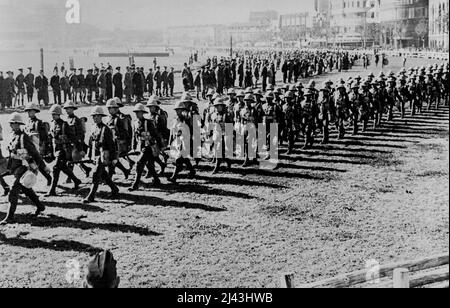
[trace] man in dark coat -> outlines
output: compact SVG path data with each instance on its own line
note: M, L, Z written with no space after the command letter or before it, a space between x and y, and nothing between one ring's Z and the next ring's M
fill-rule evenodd
M5 106L5 94L4 85L5 81L4 80L3 73L4 72L0 71L0 110L4 110Z
M152 70L150 67L149 72L146 78L147 89L149 93L150 97L151 96L153 95L154 87L154 81L153 68Z
M163 78L162 80L162 75L160 71L160 67L158 66L157 65L156 70L154 77L154 81L156 82L156 95L158 96L162 96L161 86L162 84Z
M87 74L85 80L87 91L87 101L92 104L93 99L93 95L92 94L96 92L96 78L93 73L93 69L89 69ZM98 99L98 97L95 98Z
M38 101L40 106L41 101L43 101L45 106L48 106L49 102L48 89L49 83L47 77L45 77L44 72L45 71L41 70L40 75L36 77L35 83L35 87L38 93Z
M33 99L34 89L35 76L32 73L32 68L30 67L28 68L29 72L25 77L25 80L24 80L26 87L27 96L28 102L32 102Z
M54 100L54 104L61 105L61 91L60 78L58 74L58 70L55 70L53 75L50 80L50 85L52 88Z
M121 101L123 97L123 82L122 84L123 77L120 71L122 69L119 67L117 67L116 70L117 71L115 75L114 73L113 79L114 91L114 97L118 97Z
M108 67L107 72L105 76L106 82L106 100L113 98L113 83L112 68L110 67Z
M135 72L132 76L132 80L133 84L134 94L136 98L136 103L140 103L143 98L143 85L144 81L141 74L139 72Z

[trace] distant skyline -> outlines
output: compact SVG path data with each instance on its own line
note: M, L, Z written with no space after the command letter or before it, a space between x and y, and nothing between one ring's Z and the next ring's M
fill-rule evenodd
M118 0L79 0L81 7L81 19L82 23L93 25L106 30L122 29L141 30L159 29L174 26L209 24L225 24L248 21L249 13L255 11L277 10L280 14L305 11L312 11L314 7L314 0L235 0ZM64 14L66 0L38 0L26 1L0 0L0 5L3 5L0 13L0 17L8 15L8 19L21 19L17 15L22 10L17 10L25 5L30 6L50 5L55 7Z

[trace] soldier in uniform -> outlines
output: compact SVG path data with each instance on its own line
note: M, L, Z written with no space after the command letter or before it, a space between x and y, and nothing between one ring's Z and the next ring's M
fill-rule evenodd
M119 117L119 109L120 107L117 103L116 99L110 99L107 101L106 108L108 109L109 115L106 124L109 128L111 130L116 147L117 158L117 162L110 165L109 172L111 176L115 174L115 167L119 168L123 173L127 180L130 174L130 170L125 168L120 161L120 157L126 155L128 150L127 144L130 136L128 135L124 120Z
M51 187L47 195L45 196L57 196L56 191L61 171L67 175L70 180L74 183L74 190L78 189L81 182L73 173L73 171L69 168L68 163L72 158L72 145L77 143L76 137L71 132L67 123L61 119L62 113L62 108L58 105L53 105L50 110L50 114L52 115L53 119L50 131L50 135L53 141L56 161L53 171L53 179Z
M253 161L250 161L250 154L257 154L257 142L254 138L258 137L249 135L249 130L253 128L256 131L260 114L258 114L258 110L255 107L256 100L253 94L247 94L244 99L245 103L245 107L241 109L240 114L240 118L241 134L244 138L244 161L241 167L245 168L257 162L257 158L253 156ZM252 151L252 153L249 152Z
M133 125L132 150L140 152L136 167L136 177L132 186L128 191L135 191L139 189L141 178L145 167L147 166L149 173L154 177L153 185L157 186L161 184L154 167L155 157L159 156L160 149L162 148L163 144L161 137L158 132L153 121L145 118L144 115L148 113L144 105L139 103L133 108L137 118Z
M171 136L168 142L171 144L172 152L171 150L172 155L175 160L175 169L173 175L168 180L173 183L176 183L179 173L183 170L183 166L186 165L190 172L189 177L194 179L196 172L189 159L190 150L188 149L190 141L190 135L188 123L187 123L185 118L185 114L187 110L183 102L178 102L175 107L176 114L177 114L171 129Z
M295 95L289 91L284 94L284 103L282 107L283 109L284 124L283 126L284 128L282 136L283 140L288 141L288 150L286 154L288 155L292 154L294 149L297 131L298 131L298 121L300 120L300 116L299 111L295 103Z
M113 79L114 91L114 97L119 98L122 102L123 96L123 86L122 81L123 77L120 71L122 69L119 67L117 67L116 70L117 71L115 75L114 73Z
M133 95L134 95L133 86L132 74L131 69L130 67L126 67L127 71L125 75L124 82L125 88L124 92L125 91L126 102L127 104L131 104Z
M40 109L38 105L33 103L29 103L26 107L25 110L28 114L29 119L24 128L24 131L31 139L41 157L46 154L46 146L48 142L48 138L49 130L45 123L41 120L37 118L36 114L40 112ZM52 182L52 178L46 171L45 165L44 168L39 169L42 175L46 178L47 182L47 186L50 186Z
M24 123L19 113L13 113L10 118L9 123L12 129L13 137L11 142L8 147L10 158L8 166L8 173L14 176L14 182L9 193L8 199L10 204L5 219L0 224L3 225L14 223L14 215L17 207L19 194L23 193L37 208L34 216L38 216L45 210L45 206L40 201L38 197L30 186L22 181L22 176L29 171L36 173L39 168L44 169L46 168L44 161L36 149L30 137L21 130L21 127Z
M112 133L108 126L104 124L102 120L106 115L102 107L94 107L94 108L91 114L95 125L89 141L89 147L88 156L94 161L95 165L93 176L91 189L89 194L83 203L87 204L95 202L95 196L100 184L102 181L108 185L111 189L111 198L113 199L117 198L119 194L119 190L112 180L107 168L111 166L112 162L116 157L116 147Z
M226 123L232 123L232 120L227 112L226 105L224 99L219 98L215 100L214 105L216 109L211 116L211 119L213 127L213 139L215 151L214 150L215 158L215 166L212 174L216 174L219 172L220 168L222 162L225 161L229 170L231 167L231 163L230 159L226 155L227 143L229 143L229 138L233 138L233 136L226 136Z
M100 74L97 79L96 84L97 87L99 92L97 97L97 101L99 104L103 104L106 97L106 93L107 83L106 78L105 71L106 70L102 69Z
M91 105L93 101L93 92L95 95L96 89L96 78L93 73L93 69L89 69L87 74L85 80L87 91L87 100Z
M316 114L318 114L316 109L317 105L315 101L316 93L310 88L304 93L305 99L301 102L300 106L301 108L300 112L301 116L301 124L303 133L305 137L305 142L302 150L308 149L312 147L314 143L314 137Z
M406 109L406 103L409 99L409 93L408 88L406 85L406 79L403 75L400 80L400 84L398 87L399 99L398 101L401 113L401 118L403 119L405 116L406 112L405 107Z
M348 95L346 91L345 85L340 82L334 96L334 104L336 108L335 123L336 127L338 131L338 139L343 139L345 136L345 128L344 123L348 117Z
M282 111L280 107L273 102L275 97L272 91L268 91L265 95L265 102L262 107L263 109L263 118L262 123L264 123L266 127L267 131L267 145L268 149L274 145L273 141L278 140L279 136L271 136L270 132L271 124L275 124L279 125L281 118ZM265 158L269 160L269 155Z
M79 92L79 82L78 77L76 73L76 69L75 68L71 68L71 73L69 77L69 82L71 89L71 93L70 100L77 101L77 95Z
M388 117L388 121L392 121L393 119L393 108L396 104L397 100L401 99L401 98L395 85L396 85L396 81L392 76L388 81L387 96Z
M13 98L14 98L16 94L15 89L15 83L14 76L13 72L9 71L7 72L8 78L5 79L3 83L4 87L5 102L5 106L8 108L12 108Z
M28 102L32 102L33 101L34 87L35 77L32 73L32 67L30 67L28 68L29 72L25 77L24 81L26 86L27 98Z
M154 75L154 80L156 84L156 92L155 94L160 97L163 95L162 90L161 92L162 87L161 85L163 81L162 75L160 71L160 67L158 65L156 68L156 71Z
M156 96L151 96L146 106L149 110L149 118L154 124L158 133L161 137L162 147L160 153L154 157L154 161L160 165L161 169L160 174L164 174L165 169L167 165L167 161L168 157L166 155L163 151L167 146L169 141L170 135L170 131L167 126L168 124L168 118L167 113L160 108L159 104L160 104ZM160 155L164 156L165 162L162 162L159 156Z
M110 67L108 67L105 75L106 93L106 100L112 99L113 97L113 81L112 68Z
M360 87L360 92L359 115L359 121L362 122L363 126L362 132L365 132L367 130L367 126L370 118L370 114L372 106L373 99L372 95L369 90L369 85L368 80L366 83L362 83Z
M86 91L87 93L86 84L86 79L83 73L83 68L81 68L79 69L78 82L80 94L80 102L83 104L87 103L86 102L86 95L87 97Z
M325 83L320 90L319 98L318 100L318 104L320 112L320 116L323 137L322 144L327 144L329 141L329 125L331 120L330 115L331 117L331 112L330 108L331 102L331 97L329 87Z
M69 79L67 75L67 71L64 71L63 75L60 79L60 89L62 90L63 94L63 101L65 104L70 97L70 84Z
M15 105L16 107L25 105L24 104L24 98L26 93L25 86L25 81L24 83L25 78L23 74L23 69L19 69L19 73L16 78L15 81L15 85L17 89L17 94L15 100Z
M37 90L38 94L38 100L39 104L43 101L45 106L48 106L49 103L48 88L49 85L47 77L45 77L44 72L45 71L41 70L40 75L36 77L35 82L35 86Z
M79 160L84 157L87 150L87 146L85 143L85 128L83 123L81 119L75 115L75 112L78 108L73 101L68 101L63 108L67 115L67 124L69 128L70 135L74 137L71 145L75 152L78 157L72 157L73 161ZM89 178L90 173L92 169L88 167L83 163L80 163L79 166L84 172L86 174L86 178Z

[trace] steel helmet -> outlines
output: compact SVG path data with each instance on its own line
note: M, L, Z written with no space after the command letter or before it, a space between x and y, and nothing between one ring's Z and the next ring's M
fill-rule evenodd
M294 93L290 91L287 91L284 96L285 99L290 99L294 98Z
M245 101L255 101L255 99L253 95L254 94L246 94L244 100Z
M272 99L272 101L275 97L273 92L272 91L268 91L266 92L264 97L267 99Z
M221 98L217 98L216 100L215 98L214 105L215 106L220 106L218 105L226 106L225 100Z
M92 109L91 116L99 116L106 117L106 113L105 113L103 108L101 106L97 106Z
M245 94L243 90L239 90L237 93L237 97L245 97Z
M207 97L211 96L211 98L214 94L215 93L213 89L209 89L206 95Z
M62 109L60 105L58 105L54 104L50 109L50 111L49 111L51 115L62 115Z
M12 124L16 124L25 125L24 121L23 121L22 117L19 113L15 112L13 113L12 113L9 119L9 123Z
M78 109L78 108L74 102L70 100L68 101L64 104L63 109L70 109L70 108L74 109Z
M176 110L180 110L184 109L185 110L187 109L185 105L182 101L178 101L180 102L177 102L174 109Z
M145 106L143 104L139 103L137 104L136 104L133 110L134 113L142 112L143 113L148 113Z
M33 110L37 112L40 112L40 108L38 104L34 103L28 103L26 106L25 111L31 111Z

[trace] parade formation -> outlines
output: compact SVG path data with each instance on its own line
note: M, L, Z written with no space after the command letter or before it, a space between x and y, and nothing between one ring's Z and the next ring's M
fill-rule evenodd
M167 179L169 183L176 183L185 166L189 172L189 178L196 178L196 168L203 162L213 163L212 174L219 173L224 162L228 168L237 163L244 169L271 159L270 150L278 150L287 144L286 155L293 154L301 141L301 150L311 149L319 137L323 145L329 143L332 131L336 130L338 139L345 139L347 134L357 135L361 131L376 130L394 119L394 111L398 111L402 119L408 112L412 117L426 109L436 109L449 103L449 63L403 69L398 72L381 73L377 76L369 72L366 76L355 76L346 80L329 80L317 85L313 77L334 70L350 70L362 55L328 51L312 52L291 51L283 54L257 52L233 59L208 59L207 64L201 67L194 78L189 67L185 66L182 76L185 91L175 106L176 117L171 124L161 96L173 97L173 70L160 72L159 67L145 75L144 68L129 66L123 80L119 66L112 75L112 67L88 69L86 78L82 69L75 71L68 77L65 69L56 67L50 82L55 102L51 107L52 123L44 123L38 116L43 107L48 105L48 81L43 72L34 79L31 68L25 77L22 72L14 79L12 72L7 72L8 78L0 77L0 97L2 108L22 106L28 117L16 112L11 114L9 122L13 137L6 154L7 172L0 176L1 183L9 202L7 216L0 224L13 223L19 194L25 194L37 208L36 217L45 210L45 205L32 189L38 177L43 176L49 188L46 197L57 196L61 173L65 173L75 192L83 182L73 172L78 167L91 182L90 192L82 202L87 205L94 202L100 184L106 184L111 190L110 199L120 198L120 190L112 178L118 169L126 180L133 175L133 183L127 190L131 192L142 189L142 177L152 178L153 182L144 189L162 185L160 178L164 175L170 161L174 166L173 172ZM77 115L77 110L83 104L92 104L90 115ZM266 128L276 125L276 136L266 129L263 137L257 128L262 125ZM122 107L133 103L133 115L122 113ZM276 70L281 70L283 83L276 85ZM33 89L38 91L38 103L33 102ZM199 109L199 99L205 99L206 108ZM200 141L195 140L197 127L200 133ZM299 80L312 77L306 85ZM226 128L227 124L233 126L231 135ZM243 147L238 146L240 136L243 140ZM7 182L10 176L14 180L11 186ZM260 146L259 139L265 140L265 146ZM232 157L224 154L231 149ZM144 102L145 93L150 97ZM26 95L29 103L24 102Z

